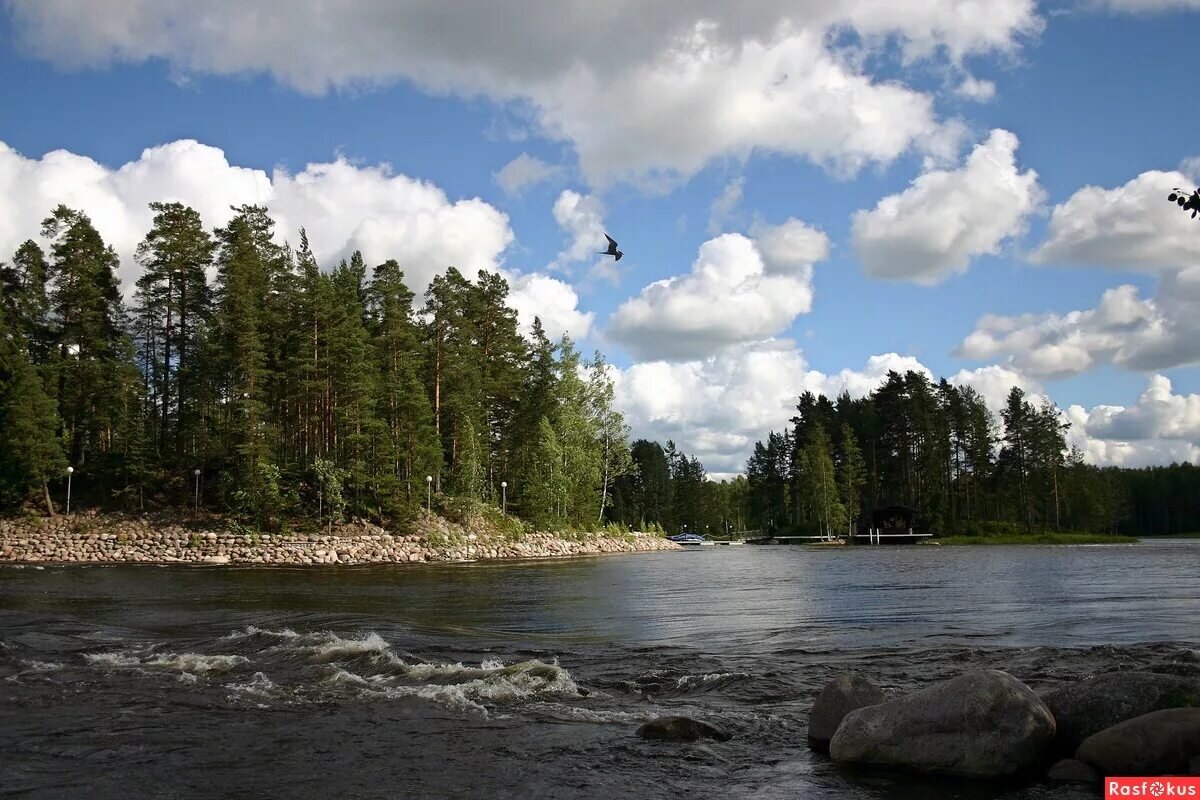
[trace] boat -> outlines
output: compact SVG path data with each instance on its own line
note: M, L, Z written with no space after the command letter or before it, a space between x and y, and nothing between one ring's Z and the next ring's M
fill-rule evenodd
M667 537L669 540L682 545L701 545L708 544L707 540L702 536L694 533L681 533L673 535Z

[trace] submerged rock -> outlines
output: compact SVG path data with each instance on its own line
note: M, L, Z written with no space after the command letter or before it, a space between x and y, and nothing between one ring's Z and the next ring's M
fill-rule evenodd
M1097 784L1101 782L1101 775L1095 771L1092 767L1085 763L1075 759L1063 759L1054 764L1047 773L1047 779L1053 782L1068 783Z
M1124 671L1103 674L1074 683L1046 694L1042 699L1055 717L1057 728L1054 748L1061 753L1072 753L1087 737L1127 720L1162 709L1200 705L1200 680L1183 676L1134 671Z
M683 716L670 716L657 718L643 724L636 731L637 735L643 738L677 741L692 741L702 738L709 738L727 742L732 736L722 729L709 723Z
M906 696L877 705L860 708L847 714L830 742L830 754L837 761L975 778L1006 777L1029 769L1040 762L1055 733L1054 718L1032 689L1007 673L993 670L974 671Z
M1088 737L1078 749L1075 757L1107 775L1144 775L1187 774L1193 759L1200 755L1200 708L1175 708L1156 711L1128 720Z
M863 678L849 675L839 675L824 687L815 700L810 714L808 730L808 745L816 751L828 753L829 743L843 719L848 713L856 709L885 702L887 698L881 689Z

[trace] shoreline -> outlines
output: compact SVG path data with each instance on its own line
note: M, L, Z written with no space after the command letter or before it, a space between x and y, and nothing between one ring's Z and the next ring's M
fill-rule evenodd
M101 564L303 566L372 564L426 564L555 559L622 553L679 551L682 547L654 534L569 533L537 532L508 537L479 518L461 525L422 511L405 532L389 531L367 522L334 526L332 533L263 534L234 532L219 517L196 520L115 515L0 519L0 564L45 565Z

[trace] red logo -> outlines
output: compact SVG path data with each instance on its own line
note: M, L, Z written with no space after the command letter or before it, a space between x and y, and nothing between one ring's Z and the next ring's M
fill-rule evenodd
M1161 777L1108 777L1104 779L1105 800L1115 800L1119 798L1147 798L1151 800L1177 798L1196 798L1200 800L1200 777L1179 777L1163 776Z

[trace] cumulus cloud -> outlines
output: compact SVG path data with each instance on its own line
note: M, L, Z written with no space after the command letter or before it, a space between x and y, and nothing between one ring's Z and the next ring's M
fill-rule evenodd
M983 317L955 352L968 358L989 359L1004 356L1011 365L1031 375L1050 378L1079 374L1097 365L1110 364L1143 372L1200 363L1200 242L1194 221L1165 199L1173 187L1190 185L1183 171L1149 171L1116 188L1084 187L1053 209L1046 240L1033 254L1034 261L1051 264L1073 264L1152 273L1159 281L1153 297L1142 297L1135 286L1124 285L1105 291L1096 308L1059 313Z
M737 345L707 358L683 362L647 361L616 372L616 399L636 437L685 443L689 452L699 457L713 477L725 477L742 472L756 441L764 440L769 431L785 428L801 393L809 391L835 397L844 390L857 398L880 386L890 368L902 372L912 369L928 374L928 370L915 359L891 353L871 357L863 370L847 369L831 376L808 368L802 353L786 340L770 340Z
M1044 378L1058 378L1079 374L1099 365L1109 364L1140 371L1174 367L1200 362L1200 267L1163 278L1156 299L1142 299L1133 285L1125 285L1105 291L1095 309L1064 313L1030 314L1015 316L985 315L955 351L958 356L980 360L1006 356L1009 364L1028 374Z
M449 5L428 0L361 0L330 13L322 4L280 4L272 0L226 0L201 4L180 0L9 0L18 37L29 51L71 68L162 59L175 72L226 75L263 72L298 90L317 93L340 88L364 89L406 79L429 91L488 97L525 106L542 134L572 143L590 182L686 178L713 160L764 150L802 157L842 172L893 159L910 148L932 148L947 132L934 113L931 96L888 80L878 80L835 46L838 32L858 33L857 48L883 53L897 43L903 59L937 58L957 64L967 55L1014 51L1023 39L1042 30L1034 0L929 0L900 4L885 0L843 0L798 3L770 0L745 8L711 0L690 4L685 11L673 4L567 2L548 5L542 0L522 0L502 5L476 0ZM296 47L296 42L320 42L320 47Z
M549 338L554 341L566 333L576 340L587 337L591 331L594 320L594 312L583 312L578 308L579 296L569 284L555 278L537 273L510 278L510 292L508 304L517 311L519 324L526 335L531 331L534 318L539 317Z
M1196 234L1196 222L1180 209L1166 200L1172 188L1191 186L1191 179L1180 171L1147 171L1121 186L1112 189L1090 186L1078 190L1065 202L1055 206L1051 215L1047 239L1033 254L1033 261L1051 264L1075 264L1152 272L1171 271L1200 263L1200 238Z
M590 195L584 195L572 190L563 190L551 210L559 227L571 237L571 244L557 256L552 268L561 268L571 263L593 259L599 253L607 249L604 228L604 206L600 198Z
M971 154L958 170L931 170L917 177L906 191L883 198L873 210L855 212L852 224L852 242L864 269L870 276L933 285L953 274L966 272L974 256L999 253L1003 242L1024 232L1027 217L1042 203L1043 195L1034 170L1020 171L1016 163L1017 136L997 128Z
M987 102L995 98L996 88L994 82L977 78L968 74L953 92L959 97L977 102Z
M503 167L493 176L498 184L508 195L519 195L526 189L537 184L557 179L564 175L562 167L549 164L524 152Z
M1179 462L1200 463L1200 394L1179 395L1174 393L1169 379L1161 374L1151 376L1147 388L1131 407L1101 405L1088 410L1076 404L1066 409L1066 416L1073 426L1068 435L1070 441L1081 449L1089 461L1101 464L1134 467Z
M431 277L453 264L469 276L481 269L496 271L513 236L506 215L479 199L451 201L440 188L428 182L394 173L388 165L358 166L340 157L331 162L311 164L295 175L279 167L271 173L230 164L222 150L187 139L146 149L137 160L112 169L86 157L59 150L38 159L27 158L0 142L0 253L10 253L24 239L37 237L41 221L59 202L86 212L121 257L121 278L128 288L140 272L132 254L150 227L152 215L147 205L153 201L179 201L196 208L209 228L226 224L232 215L230 205L261 204L268 206L280 239L296 239L300 226L306 227L317 259L327 264L360 249L371 265L392 257L399 260L414 291L422 292Z
M812 309L812 263L828 254L827 236L793 219L778 227L762 226L757 231L757 240L741 234L727 234L705 241L689 273L655 282L645 287L639 295L624 302L612 316L606 334L639 358L681 360L703 358L723 347L771 338L787 328L797 316ZM759 241L766 242L764 253Z

